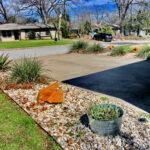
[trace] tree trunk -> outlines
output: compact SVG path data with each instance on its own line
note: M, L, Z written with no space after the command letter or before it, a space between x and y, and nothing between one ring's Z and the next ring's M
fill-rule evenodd
M62 17L62 10L59 16L58 25L57 31L58 33L58 40L61 40L62 38L60 34L61 25Z

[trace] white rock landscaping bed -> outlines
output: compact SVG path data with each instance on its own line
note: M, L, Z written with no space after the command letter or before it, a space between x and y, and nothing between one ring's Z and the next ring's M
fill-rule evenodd
M21 89L15 90L5 90L4 92L6 93L28 113L29 113L36 122L52 136L53 136L60 145L62 147L66 150L116 150L150 150L150 115L139 110L128 106L123 103L115 98L111 97L107 101L101 100L102 94L97 94L90 92L86 90L71 86L72 85L61 84L62 89L65 93L65 101L61 104L51 104L47 103L43 106L39 104L36 104L36 98L39 90L47 85L36 85L34 89L26 90ZM96 104L100 103L112 103L117 105L123 108L124 114L122 122L122 126L120 135L113 137L111 136L107 137L103 137L95 134L87 127L80 122L80 117L84 115L90 106ZM138 122L138 117L144 117L149 121L146 123L142 123ZM0 77L2 78L8 74L0 73ZM49 83L52 84L53 82Z

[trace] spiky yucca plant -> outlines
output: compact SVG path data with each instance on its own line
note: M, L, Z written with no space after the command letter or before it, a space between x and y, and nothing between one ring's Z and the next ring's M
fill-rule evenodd
M119 47L114 48L110 55L113 56L123 56L127 54L127 52L123 47L117 46Z
M3 71L9 68L8 67L8 66L11 61L10 59L9 61L9 57L8 54L4 55L4 53L0 55L0 70L4 70Z
M138 52L136 56L144 59L149 59L150 57L150 46L146 46L144 47Z
M77 41L73 43L71 47L70 52L78 52L83 51L84 52L88 46L88 43L85 41L84 41L80 40L82 41Z
M37 60L34 57L33 59L29 58L25 58L21 60L21 63L17 63L13 64L12 68L11 69L11 79L15 81L17 83L28 83L35 82L39 81L41 76L42 70L42 66L41 62Z
M104 49L103 45L99 44L93 44L93 45L88 48L87 48L86 52L93 53L101 53L105 52L105 47Z

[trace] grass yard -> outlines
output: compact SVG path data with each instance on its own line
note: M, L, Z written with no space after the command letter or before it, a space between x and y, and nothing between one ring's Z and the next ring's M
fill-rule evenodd
M0 42L0 49L6 49L21 48L36 47L50 46L61 45L70 44L75 40L68 39L64 39L60 41L55 42L57 41L47 40L26 40L20 41L4 42Z
M119 46L117 47L122 47L126 50L129 51L133 49L133 45L122 45L124 46Z
M59 150L61 149L57 143L49 136L39 128L32 118L28 116L25 112L21 110L19 106L18 106L12 101L4 94L0 91L0 150Z

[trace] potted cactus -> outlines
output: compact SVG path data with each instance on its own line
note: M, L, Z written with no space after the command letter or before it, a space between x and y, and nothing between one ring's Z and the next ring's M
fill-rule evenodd
M87 117L88 115L90 129L97 134L102 136L117 135L120 131L122 118L123 114L123 110L119 107L115 105L111 104L98 104L100 105L95 105L90 108L87 113Z

